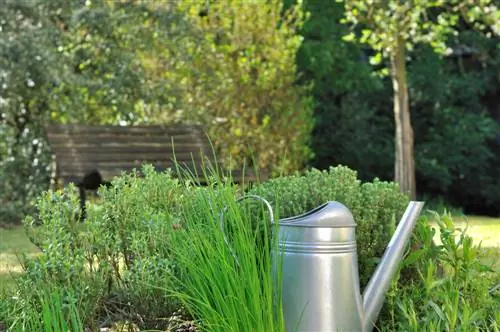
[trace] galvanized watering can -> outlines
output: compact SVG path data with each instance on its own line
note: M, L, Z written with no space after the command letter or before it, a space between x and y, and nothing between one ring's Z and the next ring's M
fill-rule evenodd
M355 235L355 220L347 207L338 202L330 201L304 214L279 220L277 230L273 236L278 236L278 252L273 255L282 254L279 268L275 263L274 271L281 267L282 277L282 293L284 319L287 331L310 332L358 331L367 332L372 330L384 301L385 294L396 271L407 243L424 203L414 201L410 202L374 274L371 278L362 296L360 290ZM271 205L260 196L250 195L239 200L250 198L262 200L269 210L273 219Z

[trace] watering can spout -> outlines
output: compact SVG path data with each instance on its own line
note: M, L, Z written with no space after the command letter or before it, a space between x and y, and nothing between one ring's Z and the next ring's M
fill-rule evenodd
M375 322L383 305L385 295L398 268L398 265L401 260L404 249L410 237L419 215L423 207L424 202L411 201L409 204L388 245L381 261L375 271L364 291L363 296L363 310L364 312L363 327L364 332L372 331Z

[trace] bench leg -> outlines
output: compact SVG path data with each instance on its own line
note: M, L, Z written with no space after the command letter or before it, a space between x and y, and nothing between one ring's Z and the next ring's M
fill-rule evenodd
M80 186L79 188L80 198L80 222L83 222L86 218L86 195L85 190L84 188Z

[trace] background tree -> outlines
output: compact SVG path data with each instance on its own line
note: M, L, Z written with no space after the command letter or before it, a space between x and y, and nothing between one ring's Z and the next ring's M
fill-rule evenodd
M311 95L313 99L315 123L311 143L314 155L309 165L321 169L327 169L331 166L340 164L355 168L363 180L371 181L376 177L390 180L392 172L393 147L386 135L392 133L392 118L382 111L386 106L391 95L380 78L372 75L372 68L364 51L359 44L345 42L341 37L349 32L349 26L340 22L344 14L344 4L331 1L304 1L305 10L310 14L300 31L304 39L297 55L298 77L301 84L312 85ZM295 2L291 0L286 5Z
M162 70L157 65L160 59L159 54L173 49L187 36L194 38L185 16L177 10L175 2L119 1L100 0L89 2L71 12L66 35L67 39L63 52L69 58L80 79L79 87L67 86L67 90L77 94L80 104L85 106L85 111L79 121L90 123L102 123L127 125L141 123L151 123L157 120L154 114L156 110L167 111L164 106L174 99L177 93L175 86L164 79ZM184 53L180 52L175 57L183 57Z
M289 172L303 167L310 156L309 137L312 125L311 106L307 88L296 84L296 66L294 60L302 38L296 33L305 18L299 6L283 12L281 2L276 0L262 5L228 1L210 4L207 9L202 2L96 1L35 1L26 2L7 1L0 10L1 35L0 40L1 128L0 154L2 206L18 206L9 209L19 215L39 191L46 187L49 170L49 151L44 139L43 126L49 122L108 124L167 123L178 122L202 124L206 127L220 156L234 167L256 160L255 166L278 172ZM15 219L12 214L2 219ZM34 164L41 170L34 173ZM32 188L22 192L21 187Z
M295 58L302 39L298 31L304 20L304 14L300 6L293 6L284 11L281 1L275 0L262 3L224 0L215 2L180 2L178 9L188 17L190 23L198 32L179 41L175 50L168 48L162 57L165 79L181 93L174 93L180 98L168 108L159 112L157 118L178 114L177 118L185 121L204 124L208 130L219 156L228 165L238 168L245 163L250 167L264 168L274 173L286 173L302 168L310 156L309 139L313 121L311 104L307 87L296 84L297 76Z
M53 51L61 40L61 31L53 17L53 7L44 2L32 1L7 1L0 6L0 214L4 220L14 221L25 211L39 191L48 181L48 171L47 148L41 137L41 124L51 116L47 106L55 101L53 92L59 83L71 79L66 66L59 53Z
M129 124L145 121L143 105L149 105L158 95L145 78L143 62L137 55L140 50L146 49L155 32L172 23L175 18L168 9L160 10L139 2L79 1L34 1L7 1L0 8L0 212L3 220L15 221L32 207L33 198L48 186L50 159L49 148L46 143L43 126L51 122L64 123L74 122L120 124ZM152 29L143 29L151 19L156 23Z
M362 26L360 41L368 44L378 53L372 57L372 64L379 64L383 57L388 58L394 94L395 144L395 157L394 178L399 184L402 191L408 193L414 199L416 195L415 164L414 153L414 140L410 114L406 65L407 59L407 49L412 49L416 43L427 43L442 52L446 51L445 40L459 21L459 17L457 13L464 14L468 20L475 21L479 18L481 12L489 13L485 17L490 20L491 14L498 11L495 6L486 1L481 2L481 7L464 2L454 1L430 1L426 0L401 2L396 0L383 2L371 1L360 2L347 0L344 4L346 21ZM346 36L346 40L355 40L354 32Z

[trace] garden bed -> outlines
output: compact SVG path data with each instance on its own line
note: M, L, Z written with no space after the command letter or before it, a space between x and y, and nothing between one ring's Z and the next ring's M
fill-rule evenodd
M96 331L129 321L135 328L180 331L192 330L195 325L207 331L283 331L280 303L273 303L275 288L271 278L268 233L265 210L235 202L240 189L232 184L221 183L203 188L183 184L167 175L146 170L144 178L138 179L131 175L125 175L114 182L114 188L103 189L98 209L90 205L88 219L84 225L78 222L78 197L71 187L63 195L47 192L39 199L39 219L27 218L25 222L28 232L44 253L31 244L22 228L0 229L0 255L3 259L1 277L4 294L0 306L0 321L21 330L61 331L65 325L53 326L43 320L59 306L66 308L63 315L49 321L75 323L71 330L83 327ZM449 215L431 215L420 218L412 240L416 252L405 259L401 276L390 290L378 325L382 331L410 331L424 327L445 328L451 324L465 328L498 328L496 313L499 291L493 287L499 283L498 270L489 270L485 263L494 261L499 248L487 247L500 229L500 220L487 221L476 217L469 218L470 228L478 239L485 234L486 240L481 250L473 245L469 236L459 231ZM277 179L252 188L251 193L260 195L272 202L277 216L295 215L329 200L345 202L351 209L358 224L357 241L380 242L378 246L367 248L358 244L362 287L374 270L373 260L381 255L391 236L390 230L406 205L407 199L400 195L393 184L378 181L362 184L350 169L339 167L326 172L312 171L304 175ZM20 265L15 264L16 252L29 254L15 283L9 279L8 272L20 272ZM225 234L220 231L220 211L227 209ZM428 225L436 225L440 232L433 236ZM447 302L457 296L458 308ZM185 315L179 316L178 309L185 307ZM173 327L174 323L183 322L184 326Z

